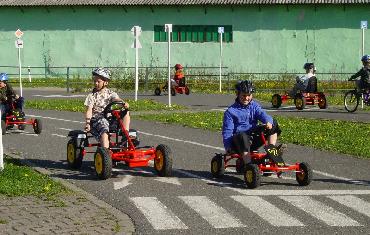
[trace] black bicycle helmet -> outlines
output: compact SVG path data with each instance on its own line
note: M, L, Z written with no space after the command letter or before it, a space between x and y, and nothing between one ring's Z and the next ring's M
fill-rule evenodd
M255 92L255 89L253 84L252 81L246 80L244 81L240 81L236 84L235 88L238 93L242 92L245 93L251 94Z

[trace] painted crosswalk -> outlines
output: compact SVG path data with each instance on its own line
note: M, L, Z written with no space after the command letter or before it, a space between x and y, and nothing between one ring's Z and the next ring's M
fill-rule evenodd
M247 214L260 217L266 224L266 226L281 227L300 227L307 226L306 221L304 217L310 218L323 226L336 227L348 227L369 226L370 224L362 224L350 216L343 213L344 212L354 211L363 215L370 219L370 202L364 199L359 195L338 195L337 194L316 196L298 195L278 196L271 202L271 196L253 195L252 196L242 195L228 196L225 200L231 200L238 204L241 209ZM134 197L130 198L155 230L167 230L171 229L184 230L189 229L191 226L180 220L189 216L189 211L195 216L200 216L210 227L218 229L237 228L249 227L248 221L243 221L243 214L238 218L225 204L219 205L213 200L206 196L179 196L171 198L177 202L170 204L179 208L169 208L159 199L155 197ZM293 213L294 210L301 211L299 220ZM188 211L183 214L176 215L173 211L181 212ZM329 206L323 202L328 200L333 203ZM287 205L295 209L286 209ZM338 207L345 208L339 211ZM184 210L184 206L190 209Z

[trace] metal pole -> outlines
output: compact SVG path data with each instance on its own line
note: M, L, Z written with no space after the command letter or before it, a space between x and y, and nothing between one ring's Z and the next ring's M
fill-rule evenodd
M170 68L170 43L171 33L169 29L168 31L168 35L167 33L168 37L168 97L169 107L171 107L171 84L170 71L171 73Z
M70 71L70 67L67 67L67 79L66 77L67 81L67 93L71 92L70 91L70 84L69 77Z
M362 55L361 53L362 57L365 53L365 28L362 28Z
M0 146L1 144L0 149L0 173L4 168L3 153L3 148L2 133L2 126L0 129ZM0 118L2 114L1 111L0 109L0 111ZM1 125L4 124L6 123L1 123Z
M21 98L23 96L22 87L22 82L21 75L22 77L21 70L21 55L20 48L18 48L18 54L19 70L19 74L20 90L20 94Z
M135 101L137 101L138 89L138 46L136 46L135 49ZM136 39L137 41L137 38Z
M222 33L218 34L220 35L220 63L219 74L220 72L219 77L219 92L223 91L222 90Z

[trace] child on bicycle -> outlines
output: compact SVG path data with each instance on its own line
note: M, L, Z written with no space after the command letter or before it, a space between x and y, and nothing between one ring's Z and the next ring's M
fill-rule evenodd
M5 73L0 73L0 106L1 112L3 117L5 117L7 113L11 111L12 107L12 102L14 102L14 108L19 110L21 113L23 110L24 98L17 95L12 87L8 82L9 79L7 74Z
M110 80L111 72L106 68L97 68L92 71L92 78L95 86L92 92L86 98L84 104L86 107L85 117L86 121L85 127L85 131L90 132L100 143L102 147L109 148L109 122L104 116L103 112L106 106L110 103L114 101L122 101L117 94L117 93L107 88L108 84ZM124 127L129 131L130 119L129 113L128 111L123 119ZM124 106L127 110L129 108L129 104L124 102Z
M348 81L356 80L356 86L359 91L363 91L364 90L368 92L369 92L370 88L370 55L364 55L361 59L363 66L360 70L349 78ZM360 77L359 81L355 79L358 77Z
M289 93L290 96L294 97L297 93L298 92L306 92L308 89L311 93L312 91L317 89L316 86L313 88L309 87L312 85L309 82L313 80L316 82L316 74L315 76L316 69L314 63L305 63L303 67L306 71L306 74L300 77L298 75L296 78L296 83L292 90Z
M262 145L260 139L254 131L256 128L259 121L266 125L266 130L264 131L268 144L275 146L278 138L281 132L277 121L267 114L257 102L253 100L254 87L251 81L246 80L238 83L236 86L236 96L235 103L228 107L224 114L222 132L224 146L226 153L235 152L243 156L244 165L251 162L251 158L248 152L256 150ZM282 148L286 146L280 145L277 149L281 155Z

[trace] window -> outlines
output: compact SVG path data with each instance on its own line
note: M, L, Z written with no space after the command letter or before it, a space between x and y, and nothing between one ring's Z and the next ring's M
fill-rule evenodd
M219 38L218 27L224 27L224 31L222 40L225 42L232 42L233 40L232 29L232 25L222 25L224 26L216 25L173 25L172 30L172 35L171 42L193 42L197 43L206 42L219 42ZM155 24L154 29L154 42L167 42L167 33L165 32L164 25L160 26Z

